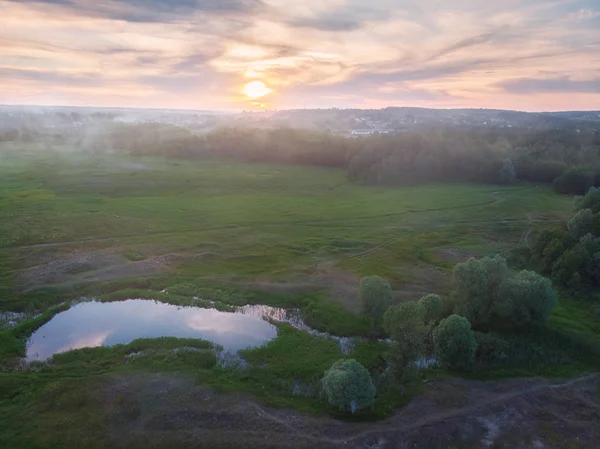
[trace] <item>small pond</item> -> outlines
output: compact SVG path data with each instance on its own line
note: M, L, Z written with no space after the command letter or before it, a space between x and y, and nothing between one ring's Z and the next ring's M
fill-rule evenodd
M105 303L92 301L80 303L56 315L47 323L34 332L28 342L26 359L30 361L46 359L57 353L85 347L109 346L119 344L126 344L138 338L152 338L165 336L183 338L200 338L222 345L225 350L234 352L240 349L260 346L277 336L277 327L264 319L268 318L283 321L286 314L285 310L261 306L248 306L240 308L234 313L222 312L212 309L176 306L149 300L132 299L124 301Z

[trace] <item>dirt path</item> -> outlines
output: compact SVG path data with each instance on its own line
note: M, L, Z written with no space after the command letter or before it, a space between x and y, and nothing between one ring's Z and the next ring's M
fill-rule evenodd
M520 239L519 245L528 245L528 241L531 233L533 230L533 218L531 212L530 212L526 214L528 227L523 233Z
M369 429L355 434L345 438L333 439L304 433L299 436L311 440L342 445L361 440L373 435L384 435L390 433L398 434L413 431L423 427L437 424L452 419L464 416L469 415L482 409L486 409L492 406L507 402L523 396L540 392L549 389L559 389L568 388L576 384L588 382L597 378L599 374L595 373L590 375L580 377L561 383L543 385L538 385L505 393L469 406L431 415L413 422L397 425L388 426L376 425ZM252 404L261 417L268 419L286 427L291 432L297 432L297 428L283 421L277 417L267 412L257 404ZM590 406L600 410L600 406L592 402ZM396 420L402 418L403 412L396 416Z
M600 395L597 373L563 382L552 383L544 379L517 379L485 382L462 379L449 379L438 382L388 419L375 423L355 423L337 420L324 416L314 416L292 410L271 408L260 405L251 397L241 394L220 394L209 388L194 384L193 379L173 374L137 374L114 376L104 387L93 389L100 401L92 403L112 416L122 417L124 404L138 411L133 417L114 420L110 438L127 448L132 441L139 447L151 442L158 448L184 447L188 448L205 447L200 442L210 441L214 447L331 449L340 447L362 449L403 449L407 448L434 449L457 447L480 449L491 447L498 449L562 448L556 441L569 441L569 448L597 449L600 438Z

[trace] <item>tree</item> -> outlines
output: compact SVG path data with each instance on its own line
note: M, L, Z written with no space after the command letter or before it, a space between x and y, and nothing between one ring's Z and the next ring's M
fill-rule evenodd
M517 176L514 164L510 158L506 158L503 162L502 168L500 172L500 178L502 183L507 184L511 184L516 180Z
M497 310L500 317L513 326L518 327L534 324L541 325L546 323L550 314L557 303L558 297L552 286L550 280L532 271L524 270L515 276L505 279L500 288Z
M534 165L531 180L538 182L551 183L557 178L563 174L567 168L567 166L564 162L554 161L539 161Z
M343 411L349 411L353 413L357 410L363 409L372 405L376 394L376 390L368 370L362 365L354 359L347 359L335 362L329 370L325 372L323 383L325 392L329 398L329 403L337 407Z
M442 320L439 325L434 331L434 335L435 353L440 363L445 366L454 369L467 369L473 364L477 348L477 342L473 331L469 322L466 318L456 315L452 315Z
M582 209L574 215L567 225L568 229L573 235L574 237L579 238L583 236L589 232L592 228L594 223L594 215L591 209Z
M424 348L426 329L423 323L423 310L416 301L410 301L388 308L383 318L383 326L385 331L389 334L392 341L386 358L394 375L399 378L403 378L409 365L420 357Z
M576 167L572 167L566 170L560 177L556 178L553 184L554 188L557 193L573 194L578 195L585 195L588 189L594 185L595 177L593 170L585 166L578 166Z
M589 209L595 214L600 212L600 188L595 187L591 187L584 196L581 200L578 205L578 209Z
M498 255L493 257L485 257L481 259L470 258L466 263L457 264L454 270L454 293L460 301L456 308L456 313L468 318L473 325L478 326L487 324L492 317L493 305L498 293L498 289L503 280L508 276L508 267L504 258Z
M435 322L439 321L442 317L443 311L443 304L442 299L439 295L435 294L428 294L419 299L418 305L421 310L422 319L425 325L430 322Z
M491 363L500 362L506 359L510 345L507 341L493 334L475 332L475 336L477 344L476 357L477 360L484 363Z
M392 301L392 289L390 283L378 276L369 276L361 279L359 289L359 308L361 313L371 316L373 319L376 327L378 327L381 321L383 315L390 305Z
M577 244L571 248L567 249L559 258L555 263L552 270L552 278L558 283L568 287L576 289L588 283L587 273L594 273L594 262L592 257L582 244Z

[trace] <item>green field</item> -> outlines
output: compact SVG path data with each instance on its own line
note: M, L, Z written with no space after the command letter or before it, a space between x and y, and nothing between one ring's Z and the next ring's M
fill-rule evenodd
M347 336L368 334L369 322L356 314L356 290L360 276L377 274L391 280L395 301L416 299L428 292L449 293L452 266L468 257L499 253L509 255L512 248L527 245L539 229L571 216L573 198L554 194L549 187L524 184L509 187L467 184L434 184L393 188L364 186L347 182L343 170L214 161L189 161L85 155L71 152L5 151L0 153L0 311L41 311L84 295L110 300L144 297L184 304L191 294L217 299L226 304L260 303L302 309L307 323L320 330ZM245 391L271 405L299 408L312 413L336 414L323 398L295 396L290 390L293 381L314 385L328 366L344 355L332 340L319 338L281 324L278 337L264 347L242 353L252 367L242 373L217 367L207 353L181 358L169 352L176 340L145 341L114 348L100 348L70 352L55 358L54 364L23 373L0 371L1 422L13 415L20 426L0 426L9 447L75 447L85 439L90 447L102 447L112 417L94 411L95 398L77 391L80 384L92 389L116 376L138 372L176 371L196 376L198 381L226 392ZM551 329L592 338L600 332L591 305L565 299L551 318ZM26 337L61 308L0 333L0 359L7 370L23 352ZM401 393L397 385L378 385L379 396L367 419L381 418L405 402L423 386L420 380ZM359 344L350 355L376 373L381 373L384 344L373 341ZM124 364L124 356L141 348L153 347L157 352L145 362ZM574 362L552 374L570 374L586 367ZM536 373L510 369L497 376ZM98 430L86 436L81 429L96 425ZM177 293L168 297L159 291L166 287Z
M387 277L402 299L429 289L443 292L448 280L443 271L469 256L500 252L525 240L532 228L544 225L547 221L566 218L571 210L571 198L555 196L548 188L525 185L508 188L490 186L446 184L396 188L369 187L346 183L344 171L314 168L217 162L176 162L149 159L97 158L61 152L49 157L39 153L4 153L0 170L0 232L3 255L2 278L12 280L14 308L29 306L26 299L19 299L19 292L29 292L48 286L71 288L80 284L110 281L120 278L161 277L184 278L215 285L260 286L263 290L277 292L294 289L329 288L340 283L352 283L352 276L376 274ZM50 269L42 270L40 264L54 262Z

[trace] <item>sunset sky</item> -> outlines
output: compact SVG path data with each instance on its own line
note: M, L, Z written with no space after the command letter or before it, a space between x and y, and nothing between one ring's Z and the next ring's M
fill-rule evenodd
M348 107L377 108L388 106L471 107L529 110L573 110L600 109L600 0L501 0L493 2L473 0L111 0L0 0L0 103L90 106L111 106L226 110Z

